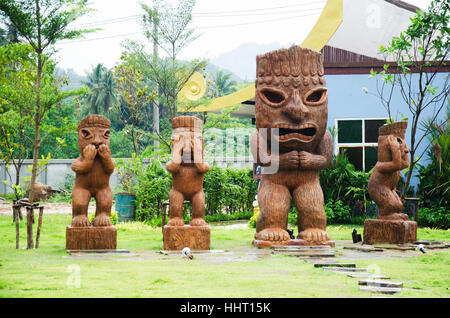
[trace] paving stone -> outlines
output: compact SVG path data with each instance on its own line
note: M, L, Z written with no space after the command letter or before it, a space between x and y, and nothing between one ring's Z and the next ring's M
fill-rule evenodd
M432 241L418 240L420 241L416 241L412 244L420 245L418 244L429 245L438 245L443 244L442 242L438 241Z
M337 272L336 270L336 273L340 273L347 274L347 276L354 278L362 278L381 279L390 279L390 277L382 275L377 275L366 272L357 273L353 272Z
M365 268L361 268L337 267L325 267L322 269L329 271L339 271L356 272L367 272L367 269Z
M336 267L351 268L355 268L356 266L356 264L352 263L344 263L326 262L322 262L320 263L316 262L315 264L314 262L314 267Z
M374 248L379 249L384 249L397 250L404 251L411 250L415 250L415 247L409 246L403 246L391 245L387 245L385 246L374 246Z
M276 250L328 250L332 247L328 246L324 245L325 246L299 246L301 245L294 246L290 245L292 246L272 246L269 248Z
M345 249L356 250L364 252L383 252L383 249L371 247L363 246L344 246L343 248Z
M379 280L361 280L357 283L360 285L364 286L381 287L400 288L402 288L404 283L400 282L383 281Z
M360 290L362 291L366 291L374 293L393 294L394 294L401 291L401 288L396 288L382 287L364 286L360 286Z

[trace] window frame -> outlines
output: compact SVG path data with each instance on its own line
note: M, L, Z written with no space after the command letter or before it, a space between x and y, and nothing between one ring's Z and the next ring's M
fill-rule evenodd
M365 165L365 147L378 147L378 142L365 142L365 121L376 120L387 120L387 118L381 117L369 117L365 118L336 118L334 126L335 127L334 146L334 154L337 156L339 153L339 147L362 147L362 168L364 172L366 172ZM339 143L338 140L339 131L338 128L338 121L362 121L361 130L362 128L362 141L357 143Z

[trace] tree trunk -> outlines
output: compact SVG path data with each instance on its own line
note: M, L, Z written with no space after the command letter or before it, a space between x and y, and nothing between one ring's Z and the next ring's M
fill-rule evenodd
M30 190L29 199L30 203L34 202L35 191L34 190L34 185L36 180L37 172L37 167L39 155L40 141L40 110L41 106L40 99L40 93L42 70L42 59L41 54L38 54L38 62L36 88L36 106L34 118L35 122L35 137L34 144L33 161L32 174L30 182Z

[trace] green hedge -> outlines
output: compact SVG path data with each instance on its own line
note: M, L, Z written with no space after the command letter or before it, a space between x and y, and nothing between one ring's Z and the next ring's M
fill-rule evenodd
M248 219L252 216L254 198L257 192L257 182L252 176L252 168L242 169L228 168L224 169L216 165L212 165L210 171L204 175L204 189L206 201L205 218L209 222L242 219ZM159 161L155 160L144 168L142 172L138 174L135 190L136 194L136 219L157 225L161 223L162 204L169 199L169 193L171 188L172 176L165 169ZM191 208L185 206L185 212Z

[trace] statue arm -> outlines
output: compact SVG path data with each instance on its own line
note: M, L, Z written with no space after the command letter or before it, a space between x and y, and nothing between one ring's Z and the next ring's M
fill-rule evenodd
M275 160L274 156L271 156L268 152L267 147L267 143L265 143L262 138L261 139L257 130L252 133L250 143L251 150L253 158L256 163L261 166L268 166L271 164L272 160ZM261 149L264 147L265 145L265 149ZM262 142L264 142L264 143L263 145Z
M178 162L178 163L173 160L167 162L166 167L167 170L172 173L176 173L179 169L181 164L181 162Z
M202 135L198 136L195 136L194 139L192 147L193 148L194 156L194 163L196 168L200 173L204 173L208 172L210 168L208 164L209 163L204 162L203 159L203 140L201 136Z
M84 158L83 157L79 157L73 162L71 167L74 172L78 174L85 174L89 172L90 172L91 169L93 164L93 160Z
M377 169L382 173L390 173L401 170L403 166L403 162L401 156L400 148L394 136L390 135L387 142L388 142L389 148L391 152L392 158L392 160L387 162L382 162L378 161L376 165L377 165ZM409 165L409 158L408 160L407 159Z
M107 174L111 175L114 170L114 163L113 163L110 149L105 145L101 145L99 148L98 152L100 156L103 166L104 169Z
M265 139L256 131L251 135L251 151L255 162L262 167L266 167L270 166L276 170L279 168L283 170L297 170L299 165L299 155L298 151L294 150L286 153L280 154L272 154L269 152L267 143Z
M312 154L305 151L299 151L300 163L300 170L321 170L326 169L329 165L331 161L333 148L333 143L331 133L327 130L318 146L317 150L317 154Z

